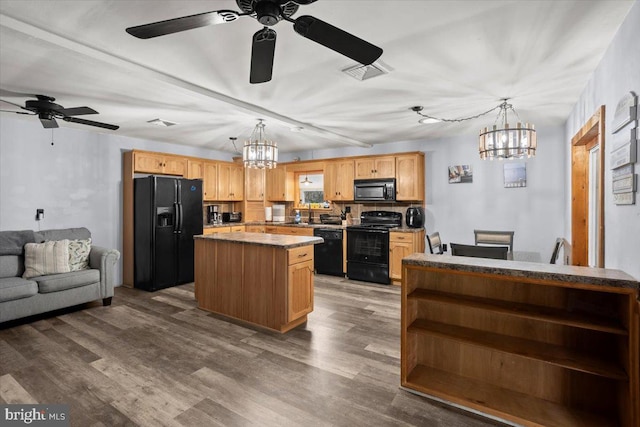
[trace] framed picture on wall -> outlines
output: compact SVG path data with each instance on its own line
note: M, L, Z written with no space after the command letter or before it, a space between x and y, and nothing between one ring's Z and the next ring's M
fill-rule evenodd
M455 165L453 166L449 166L449 183L472 183L473 179L472 169L471 165Z
M504 188L515 188L526 187L526 163L522 162L505 162L503 166L504 168Z

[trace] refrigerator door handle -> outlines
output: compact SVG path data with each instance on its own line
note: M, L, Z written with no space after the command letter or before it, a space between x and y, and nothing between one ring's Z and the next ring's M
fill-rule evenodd
M184 216L183 211L183 207L182 203L178 203L179 213L179 218L178 233L182 233L183 229L183 222Z
M173 232L176 233L178 232L180 225L180 217L179 204L177 203L173 203L174 211L174 223Z

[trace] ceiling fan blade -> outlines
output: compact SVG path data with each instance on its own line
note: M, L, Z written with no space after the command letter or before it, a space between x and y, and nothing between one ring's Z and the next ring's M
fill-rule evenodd
M32 97L34 98L40 96L44 96L42 95L19 93L15 92L4 89L0 89L0 96L21 97Z
M307 5L312 3L318 0L291 0L295 3L301 5Z
M84 106L85 107L78 107L72 108L55 110L65 116L75 116L79 115L98 114L98 112L88 107Z
M305 15L298 18L294 21L294 30L301 35L352 59L364 65L369 65L379 58L384 53L382 49L370 43L312 16Z
M111 130L115 130L119 129L119 126L83 119L72 117L64 117L63 120L69 122L98 127L107 129Z
M58 128L59 126L57 122L54 118L46 118L40 117L40 120L44 128L48 128L46 129L53 128Z
M2 100L2 102L16 106L22 109L25 109L24 106L18 104L2 99L0 99L1 102Z
M35 115L34 113L30 113L18 111L10 110L0 110L0 112L6 112L19 114L26 115Z
M177 18L127 28L126 32L138 38L146 39L207 26L220 24L234 21L242 15L237 12L229 10L220 10L216 11L208 12Z
M273 30L266 27L254 34L253 38L250 75L250 83L254 84L267 82L271 80L272 76L276 39L277 33Z

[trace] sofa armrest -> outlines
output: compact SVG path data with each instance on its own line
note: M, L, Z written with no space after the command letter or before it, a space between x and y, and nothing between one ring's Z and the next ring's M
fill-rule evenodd
M120 285L115 283L115 266L120 257L119 251L98 246L92 246L89 256L89 264L90 268L99 270L102 296L104 298L112 297L114 294L114 287Z

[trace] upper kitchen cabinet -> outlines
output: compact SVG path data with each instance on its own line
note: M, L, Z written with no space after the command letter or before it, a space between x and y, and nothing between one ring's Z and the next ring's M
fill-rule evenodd
M191 160L190 158L187 162L187 178L192 179L204 179L204 174L203 168L204 166L204 161Z
M396 172L396 201L424 201L425 186L424 177L425 173L424 164L424 153L411 153L404 155L396 155L395 160L396 164L395 168Z
M218 200L223 201L242 201L244 197L244 169L241 164L229 163L218 163Z
M382 156L378 157L372 157L360 158L355 160L355 179L387 178L394 178L396 174L396 160L394 156Z
M338 161L327 162L325 166L324 179L324 195L325 199L333 201L351 201L354 197L353 191L354 169L354 160L342 160Z
M214 201L218 200L218 163L214 162L203 162L203 200L208 201Z
M270 201L294 201L295 196L294 173L290 171L287 171L286 166L281 165L272 169L268 169L266 173L266 187L267 199Z
M265 185L265 169L247 168L245 170L245 193L247 201L264 201Z
M134 171L137 173L145 173L171 175L184 176L187 174L187 162L185 158L176 156L165 155L158 153L143 152L135 151L134 154Z

